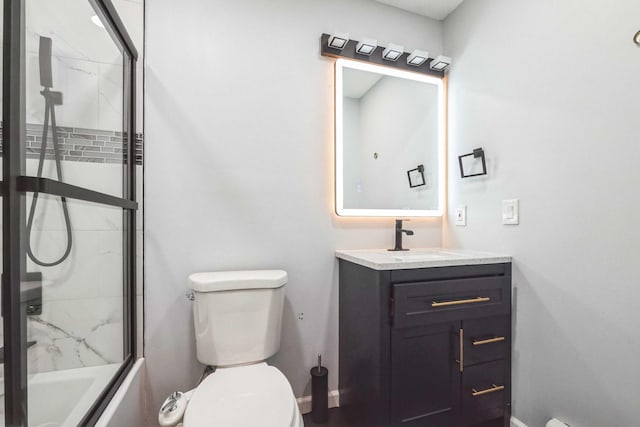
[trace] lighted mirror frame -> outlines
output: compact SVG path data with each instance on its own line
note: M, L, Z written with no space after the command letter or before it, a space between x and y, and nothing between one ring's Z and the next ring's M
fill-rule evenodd
M445 109L444 84L443 79L418 73L356 61L343 59L337 59L335 63L335 198L335 213L340 216L377 217L443 217L445 198L445 181L446 177L445 170L446 165L445 152L446 148L445 137L446 114ZM386 209L348 209L344 207L344 179L343 172L344 168L343 113L343 68L366 71L435 85L438 90L438 163L438 209L432 210Z

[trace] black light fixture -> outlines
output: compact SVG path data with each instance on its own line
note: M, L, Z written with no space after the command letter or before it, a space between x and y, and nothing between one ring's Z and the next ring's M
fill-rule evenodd
M377 47L377 40L373 39L364 38L363 40L358 42L356 48L356 53L363 55L370 56L374 52Z
M452 58L441 55L437 57L430 63L430 67L432 70L439 71L443 71L448 67L449 67L451 63L451 59Z
M404 47L400 45L394 44L389 44L387 48L384 49L382 56L383 59L390 61L397 61L403 53L404 51Z
M361 40L351 39L349 33L336 33L330 34L324 32L320 38L320 50L322 56L333 58L347 58L385 66L416 73L442 78L445 74L444 70L450 61L447 57L441 57L437 61L428 57L428 52L420 49L405 53L403 45L390 44L386 47L378 43L376 39L365 37ZM442 63L436 67L429 67L438 63Z
M347 33L333 33L329 38L328 42L328 46L335 49L342 50L346 45L349 40L349 34Z
M459 164L461 176L463 178L485 175L487 174L485 156L484 150L481 148L477 148L472 151L474 152L459 156ZM471 155L475 159L480 159L482 170L482 172L474 173L466 173L464 169L463 158L470 157Z
M416 49L407 57L407 64L412 66L416 66L416 67L421 65L428 60L428 52Z

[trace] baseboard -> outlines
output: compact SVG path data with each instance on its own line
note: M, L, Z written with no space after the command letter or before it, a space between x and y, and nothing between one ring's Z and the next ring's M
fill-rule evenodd
M510 419L510 423L511 427L528 427L528 426L518 419L512 416Z
M303 414L307 414L311 412L311 396L305 396L296 399L301 413ZM334 390L328 392L328 407L330 408L339 407L339 390ZM512 416L510 419L510 427L528 427L527 425L518 419Z
M300 410L302 414L306 414L311 412L311 396L304 396L297 399L298 405ZM330 408L339 407L339 390L328 391L328 407Z

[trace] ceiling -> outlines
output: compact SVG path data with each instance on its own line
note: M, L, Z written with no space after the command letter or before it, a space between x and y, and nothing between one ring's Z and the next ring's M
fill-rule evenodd
M465 0L376 0L377 2L385 4L437 20L443 20Z

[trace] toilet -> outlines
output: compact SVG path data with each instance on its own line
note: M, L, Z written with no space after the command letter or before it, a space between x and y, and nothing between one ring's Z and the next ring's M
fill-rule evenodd
M287 282L287 272L280 270L257 270L196 273L189 276L189 286L193 293L193 309L197 355L198 360L203 364L215 367L215 371L207 376L195 389L184 394L189 397L182 421L183 427L303 427L303 420L291 387L283 373L276 368L268 365L265 361L279 350L284 299L284 287Z

